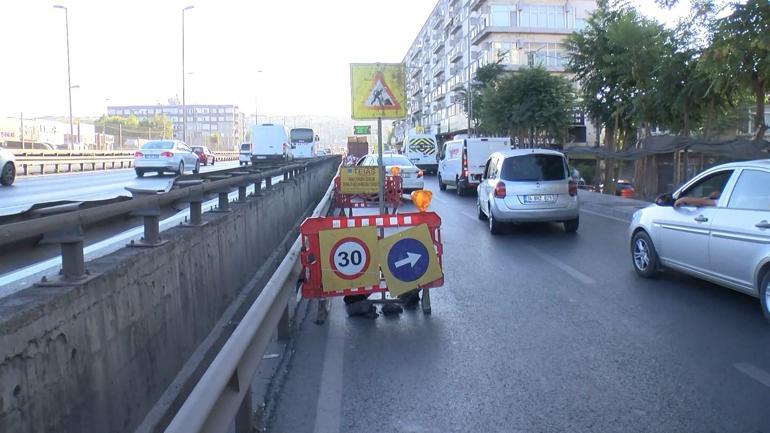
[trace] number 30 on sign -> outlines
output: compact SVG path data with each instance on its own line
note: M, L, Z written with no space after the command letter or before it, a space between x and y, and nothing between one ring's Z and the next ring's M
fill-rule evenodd
M349 229L327 230L319 232L319 241L322 270L322 283L325 291L335 291L379 284L379 259L372 256L380 253L377 244L377 234L375 226Z

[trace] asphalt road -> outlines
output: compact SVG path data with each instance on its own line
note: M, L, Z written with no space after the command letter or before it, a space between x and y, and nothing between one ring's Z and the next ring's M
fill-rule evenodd
M32 204L68 200L76 201L83 200L97 200L113 198L122 195L130 196L125 187L152 189L164 189L176 176L168 174L161 176L153 174L148 174L143 178L137 178L133 169L117 169L101 171L60 174L17 178L14 184L8 187L0 187L0 215L12 214L28 209ZM219 162L212 166L201 166L202 172L234 167L238 165L237 161Z
M441 214L446 285L432 291L433 314L425 317L417 308L394 318L347 318L340 298L334 298L328 323L317 327L309 317L300 328L289 374L279 395L270 431L275 433L406 432L770 432L770 325L764 321L756 299L671 271L654 280L642 280L632 271L626 237L626 222L587 211L581 214L581 227L576 235L566 235L559 224L521 225L496 238L489 234L486 224L476 219L474 197L457 197L453 191L439 192L433 177L427 183L435 191L431 209Z

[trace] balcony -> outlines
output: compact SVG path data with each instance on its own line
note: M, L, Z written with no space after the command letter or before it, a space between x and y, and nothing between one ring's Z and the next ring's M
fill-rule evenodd
M435 41L432 47L432 50L434 54L438 53L444 48L445 40L443 36L442 36L437 40Z
M414 78L418 76L422 71L422 68L418 66L414 66L410 68L409 69L410 73L410 77Z
M470 10L473 11L475 11L479 9L486 1L487 0L471 0L470 6Z
M439 9L439 10L436 11L435 15L433 15L432 20L433 20L432 24L432 28L435 29L439 29L444 20L444 16L443 11Z
M448 53L449 61L454 63L462 59L464 54L464 49L462 43L459 43L453 47Z
M445 72L446 62L442 61L433 66L432 71L433 77L437 77Z

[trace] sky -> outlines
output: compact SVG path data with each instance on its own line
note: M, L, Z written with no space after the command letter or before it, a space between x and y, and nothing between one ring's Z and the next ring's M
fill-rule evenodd
M400 62L437 0L131 0L57 0L68 7L72 85L80 86L72 91L74 117L94 117L106 112L106 105L122 105L166 103L169 98L182 97L181 38L182 8L191 4L195 7L185 13L185 38L186 98L188 104L237 104L246 114L297 115L321 115L345 117L350 116L349 62ZM67 66L64 10L52 8L58 1L34 0L0 0L0 35L3 57L0 73L0 116L63 116L67 114ZM651 0L633 0L644 13L668 20L687 12L686 2L673 12L660 11Z

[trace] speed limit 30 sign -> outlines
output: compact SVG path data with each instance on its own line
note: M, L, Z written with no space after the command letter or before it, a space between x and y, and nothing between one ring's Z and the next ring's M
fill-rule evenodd
M347 237L340 240L330 249L330 253L328 259L331 268L338 277L347 280L354 280L361 277L369 267L371 260L371 252L367 245L360 239L353 237Z
M326 230L318 232L321 262L323 291L331 292L374 285L379 285L379 257L373 257L373 254L379 254L377 232L376 227L361 227L333 230Z

